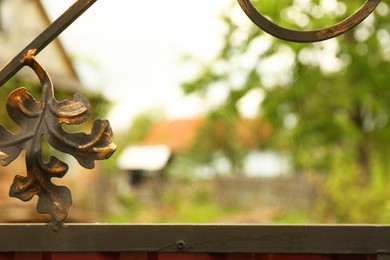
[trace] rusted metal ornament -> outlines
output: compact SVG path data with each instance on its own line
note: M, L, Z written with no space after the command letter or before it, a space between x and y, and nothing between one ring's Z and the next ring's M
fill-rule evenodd
M69 133L62 128L62 124L81 124L87 120L91 111L90 105L87 99L81 95L76 93L71 100L57 101L54 96L54 87L48 74L42 66L36 61L35 56L93 4L98 0L77 0L74 4L7 64L0 69L0 87L24 66L30 67L37 75L41 84L42 92L41 101L35 101L25 88L17 88L9 94L6 104L6 108L9 115L22 129L15 134L7 130L4 126L0 125L0 162L4 167L17 158L22 150L26 151L26 162L27 176L16 176L10 188L9 195L25 201L31 200L35 195L39 196L37 207L38 213L51 215L55 229L61 226L68 213L68 209L72 203L70 190L64 186L57 186L51 182L51 178L61 178L68 172L68 165L52 155L48 162L43 161L42 154L42 138L45 137L50 146L61 152L70 154L84 167L90 169L94 167L95 161L109 158L116 149L113 139L113 133L107 120L95 120L90 134L80 133Z
M117 148L112 142L113 134L108 120L98 120L94 121L91 133L69 133L62 128L62 124L74 125L83 123L88 119L91 110L88 100L81 95L76 93L71 100L57 101L54 96L54 88L49 76L43 68L35 59L35 50L31 50L21 61L22 65L31 67L39 78L42 89L41 101L37 101L23 88L16 89L9 94L6 105L7 111L12 120L16 122L22 129L15 134L7 130L4 126L0 125L0 160L2 165L6 166L18 157L23 148L26 152L26 159L27 176L16 176L10 188L9 195L25 201L31 200L35 195L39 196L37 207L38 213L51 215L53 223L62 223L68 213L68 209L72 203L70 190L64 186L57 186L51 182L51 178L61 178L68 172L68 165L52 155L48 162L44 162L42 156L42 137L45 137L50 146L61 152L72 155L83 167L91 169L95 164L95 160L108 159Z
M237 0L241 7L250 19L260 28L266 32L278 38L289 41L296 42L314 42L323 41L340 35L350 30L360 23L372 13L381 1L382 0L368 0L353 14L344 20L332 26L316 30L306 31L301 31L284 28L272 22L259 12L253 5L250 0Z

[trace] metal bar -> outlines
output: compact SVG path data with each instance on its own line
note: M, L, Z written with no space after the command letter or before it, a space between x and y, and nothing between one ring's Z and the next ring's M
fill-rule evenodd
M8 63L4 67L0 69L0 87L8 80L14 75L24 66L22 62L30 50L35 50L35 56L42 50L61 33L71 24L93 4L98 0L79 0L75 3L46 29L35 39L17 55Z
M211 253L264 253L287 254L368 254L372 255L379 254L384 260L390 252L390 225L384 225L248 225L145 225L128 225L82 224L67 224L57 232L53 232L51 225L39 224L2 224L0 228L0 252L152 252Z

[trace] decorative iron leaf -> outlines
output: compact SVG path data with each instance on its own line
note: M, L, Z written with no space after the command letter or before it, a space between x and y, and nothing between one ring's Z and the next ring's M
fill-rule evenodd
M52 147L62 152L70 154L84 167L90 169L94 167L94 160L108 159L117 147L112 142L113 134L109 122L105 120L95 120L90 134L80 133L69 133L62 128L62 124L79 124L85 122L90 114L90 105L87 99L79 94L75 94L72 99L59 102L55 99L53 85L47 73L34 58L34 56L26 57L25 63L36 72L41 82L42 90L42 96L40 101L36 101L25 88L18 88L10 93L7 100L6 108L9 115L22 129L15 135L0 125L0 161L3 166L7 165L19 156L22 149L26 149L26 160L27 176L16 176L10 189L9 195L25 201L31 200L34 195L39 195L37 209L39 213L52 215L53 222L64 220L68 213L68 209L72 202L70 190L66 187L54 185L51 181L52 177L61 178L68 172L68 166L53 155L48 162L44 162L42 156L42 137L44 136Z

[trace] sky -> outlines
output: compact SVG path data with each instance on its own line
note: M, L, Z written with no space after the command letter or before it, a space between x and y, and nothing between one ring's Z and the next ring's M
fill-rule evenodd
M159 107L168 118L178 118L195 116L204 113L205 107L199 99L193 96L185 97L180 88L180 83L193 74L193 68L180 61L183 55L190 53L207 62L216 52L221 44L221 38L224 28L217 16L232 2L228 0L198 0L194 1L176 0L168 0L164 1L156 0L143 1L121 0L99 0L59 36L75 63L76 68L83 83L93 89L101 91L114 103L113 107L108 117L114 129L122 131L129 127L134 116L152 107ZM50 17L54 20L76 1L74 0L42 0L44 5Z

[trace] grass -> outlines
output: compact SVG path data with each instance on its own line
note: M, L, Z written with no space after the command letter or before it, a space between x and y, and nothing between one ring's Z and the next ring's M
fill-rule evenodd
M219 218L231 215L237 213L238 209L220 206L212 201L211 195L212 193L210 187L206 185L199 185L199 186L188 188L181 186L177 186L174 189L168 188L162 197L160 202L156 202L142 203L136 199L134 195L128 194L119 196L117 200L122 207L122 212L108 215L101 221L111 223L209 223L217 221Z
M320 221L314 216L310 212L302 211L297 211L293 212L286 212L281 214L274 218L272 222L278 224L305 224L320 223Z
M140 206L136 208L132 207L132 210L126 210L118 214L111 214L103 219L104 222L113 223L202 223L213 222L224 216L235 214L236 210L223 208L220 207L211 203L203 204L195 204L187 203L183 205L173 207L166 205L156 208L148 208L144 206Z
M149 201L148 203L142 202L130 193L125 195L119 196L117 200L122 207L122 212L108 215L101 221L111 223L217 223L222 223L226 220L238 221L237 218L244 221L249 219L249 222L258 220L258 223L292 224L313 223L320 223L310 212L300 211L291 212L275 210L271 211L272 214L266 214L271 210L266 208L263 209L257 205L257 208L239 208L231 206L222 206L213 201L213 187L204 183L197 185L187 186L181 182L181 185L175 185L168 187L161 197L158 197L160 201Z

